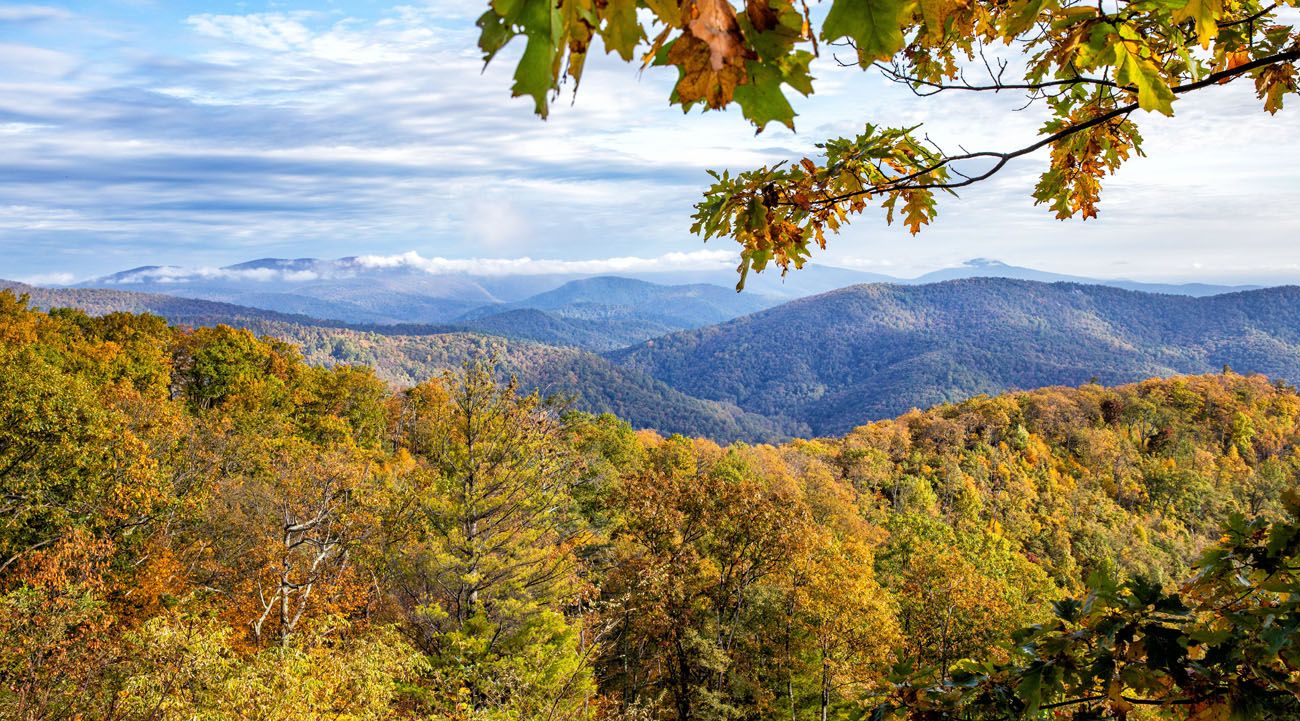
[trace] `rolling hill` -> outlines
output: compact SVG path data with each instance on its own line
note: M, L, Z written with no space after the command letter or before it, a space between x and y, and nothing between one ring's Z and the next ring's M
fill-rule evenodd
M1290 286L1200 298L1146 293L1101 286L998 279L968 279L918 286L880 284L857 286L796 301L715 326L674 334L607 355L622 366L642 371L691 396L731 403L791 427L806 425L816 434L838 434L866 421L975 395L1054 385L1077 385L1094 379L1111 385L1150 377L1220 370L1226 364L1242 372L1260 373L1291 382L1300 381L1300 288Z

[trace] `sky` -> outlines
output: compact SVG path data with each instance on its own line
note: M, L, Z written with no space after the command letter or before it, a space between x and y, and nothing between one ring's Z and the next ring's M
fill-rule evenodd
M813 153L817 140L860 132L863 124L920 124L941 146L1004 150L1032 143L1044 114L1011 94L964 93L922 99L874 74L839 67L826 55L815 64L817 94L797 100L797 133L773 126L757 137L736 111L685 114L667 103L674 71L636 68L602 56L589 61L580 92L564 94L545 123L533 116L531 100L508 97L516 46L483 70L472 22L483 6L474 0L393 3L383 0L205 2L198 0L100 0L17 4L0 0L0 278L61 284L146 264L210 268L263 257L442 258L468 268L485 258L524 273L575 261L597 269L735 265L736 247L724 238L706 244L689 232L692 207L708 183L707 168L741 170ZM1132 161L1106 186L1099 220L1060 222L1029 197L1046 155L1024 159L956 199L942 199L937 223L916 238L869 212L832 241L818 262L908 277L978 256L1074 275L1166 281L1300 282L1300 119L1293 107L1269 117L1245 82L1185 95L1174 118L1140 116L1147 157Z

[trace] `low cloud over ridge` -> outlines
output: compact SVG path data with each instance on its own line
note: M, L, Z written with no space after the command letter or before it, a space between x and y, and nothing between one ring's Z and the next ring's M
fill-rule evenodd
M290 261L267 261L263 264L222 267L192 267L169 266L140 268L97 279L99 283L121 285L148 283L173 284L216 280L236 282L274 282L301 283L355 276L371 271L398 270L421 272L431 275L453 275L491 277L545 275L593 275L729 269L735 265L735 253L721 249L702 249L689 252L671 252L653 257L630 256L576 260L517 258L486 258L452 259L441 257L425 257L414 251L389 255L370 255L334 260L303 259ZM64 285L71 282L67 273L41 277L47 282Z
M425 258L413 251L396 255L368 255L355 258L357 265L372 268L394 268L399 267L425 271L431 274L458 274L495 276L518 275L644 273L690 270L726 269L735 265L735 253L727 250L698 250L689 252L672 252L649 258L628 256L600 259L576 260L534 259L528 257L508 259L450 259L438 257Z

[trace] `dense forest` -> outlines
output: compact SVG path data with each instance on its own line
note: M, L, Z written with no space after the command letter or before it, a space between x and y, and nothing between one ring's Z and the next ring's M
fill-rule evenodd
M0 294L0 715L15 719L589 719L664 720L1055 717L1062 718L1292 718L1296 710L1298 505L1290 499L1300 467L1300 395L1283 383L1230 373L984 396L858 427L842 437L765 445L729 444L636 430L613 415L587 415L522 390L485 360L409 387L393 388L364 366L310 366L293 345L228 327L177 329L156 316L32 310L12 292Z

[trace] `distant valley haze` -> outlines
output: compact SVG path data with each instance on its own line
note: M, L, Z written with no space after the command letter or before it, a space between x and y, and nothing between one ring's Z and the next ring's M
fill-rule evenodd
M235 302L264 307L248 300L269 293L266 303L281 293L320 296L353 287L379 294L386 292L408 293L447 301L449 305L508 304L553 289L570 281L604 276L636 279L663 285L707 284L734 287L737 277L730 251L701 250L649 258L631 257L585 260L554 260L525 258L483 258L465 259L427 258L413 251L396 255L363 255L332 259L304 258L261 258L218 267L205 266L143 265L81 280L65 275L57 277L13 278L33 285L111 288ZM1289 277L1259 278L1249 282L1211 283L1189 280L1155 282L1119 277L1094 277L1034 269L987 258L973 258L956 265L941 267L913 276L841 267L816 262L783 275L775 268L751 276L745 291L751 295L790 299L856 284L878 282L915 285L971 277L993 277L1100 284L1146 291L1200 296L1290 283ZM401 322L448 320L442 316L408 317L399 312Z

